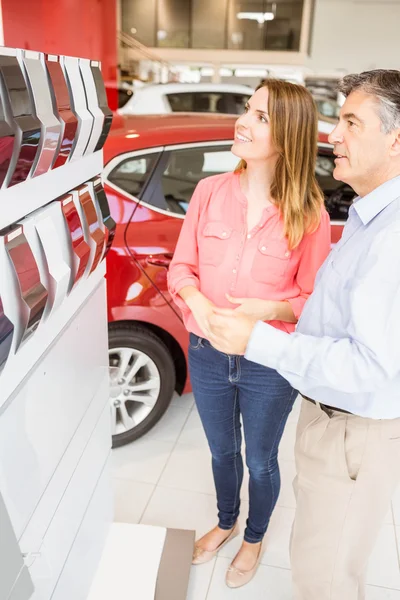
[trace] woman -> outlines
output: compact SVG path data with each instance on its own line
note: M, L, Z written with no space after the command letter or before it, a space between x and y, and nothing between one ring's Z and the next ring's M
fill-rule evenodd
M279 443L297 392L275 371L246 360L243 356L230 356L217 351L208 341L208 319L214 307L233 308L288 332L292 332L313 286L316 273L330 251L330 223L315 176L317 137L317 113L311 94L302 86L276 80L266 80L251 97L242 116L236 122L232 152L241 159L235 172L209 177L198 184L188 210L169 272L169 291L182 310L185 324L190 334L189 359L190 375L195 399L212 455L212 464L218 504L218 525L196 542L193 563L200 564L209 561L224 544L236 535L243 470L240 416L243 424L246 447L246 460L249 471L249 512L243 543L228 571L226 581L230 587L238 587L252 579L259 561L262 542L280 491L280 478L277 457Z

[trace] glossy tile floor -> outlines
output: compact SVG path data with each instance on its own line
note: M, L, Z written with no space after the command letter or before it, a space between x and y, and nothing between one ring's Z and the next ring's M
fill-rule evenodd
M141 523L176 528L195 529L198 537L216 524L216 506L209 452L194 402L192 394L188 394L180 398L176 395L166 414L153 430L140 440L114 451L113 455L114 465L113 470L115 494L115 520L120 522ZM192 567L188 600L223 600L227 599L278 600L291 600L291 581L288 549L290 532L295 506L291 483L295 472L293 450L299 403L297 401L287 424L280 448L280 463L282 482L282 489L266 538L262 563L256 576L251 583L238 590L230 590L224 583L225 572L240 545L240 539L235 539L222 550L217 558L205 565ZM399 565L400 535L400 492L399 488L383 526L368 568L366 600L400 600L400 569ZM248 505L247 482L246 477L242 489L242 506L241 529L243 530Z

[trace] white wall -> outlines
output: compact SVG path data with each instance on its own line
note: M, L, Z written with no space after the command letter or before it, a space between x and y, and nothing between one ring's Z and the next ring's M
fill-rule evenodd
M313 29L313 39L311 49L311 57L306 64L313 69L320 70L344 69L348 72L355 72L378 68L389 68L400 69L400 0L316 0L316 6Z

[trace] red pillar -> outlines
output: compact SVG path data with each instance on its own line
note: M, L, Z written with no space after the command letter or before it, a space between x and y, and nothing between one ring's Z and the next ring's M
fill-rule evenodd
M101 61L103 77L106 82L117 82L117 0L49 0L1 0L1 6L3 22L4 44L7 46L42 51L51 54L60 54L83 57ZM117 105L117 91L109 98L110 108L115 109Z

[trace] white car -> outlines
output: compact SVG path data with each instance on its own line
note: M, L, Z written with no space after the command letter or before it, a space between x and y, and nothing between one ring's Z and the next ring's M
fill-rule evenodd
M151 84L136 89L134 93L122 107L117 110L118 114L165 114L175 112L200 112L234 114L242 114L246 103L254 92L252 88L244 85L236 84L188 83ZM321 133L329 134L334 128L334 120L325 118L321 113L318 128Z
M253 88L243 85L203 83L172 83L168 84L161 84L147 85L136 90L133 95L123 107L118 110L118 114L163 114L175 112L208 112L232 114L241 114L246 103L253 93Z

